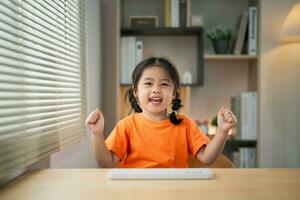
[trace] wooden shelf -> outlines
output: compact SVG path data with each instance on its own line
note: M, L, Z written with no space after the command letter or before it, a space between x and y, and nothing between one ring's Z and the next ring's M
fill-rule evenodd
M121 28L121 35L124 36L128 36L132 35L137 36L142 36L149 35L153 36L157 35L161 36L163 35L170 36L175 35L173 36L183 35L181 36L194 35L201 35L203 31L203 28L201 27L191 27L181 28L163 27L159 27L155 28L142 29L130 28Z
M256 60L257 58L257 56L241 55L235 55L225 54L222 54L218 55L204 55L204 59L207 60Z
M225 146L227 147L231 146L229 147L256 147L256 145L257 141L255 140L243 140L229 139L228 141L227 139Z

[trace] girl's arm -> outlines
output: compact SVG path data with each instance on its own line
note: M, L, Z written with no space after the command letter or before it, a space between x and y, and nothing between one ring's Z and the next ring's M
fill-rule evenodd
M227 108L223 106L219 111L218 114L218 126L216 135L214 137L208 145L201 148L197 154L196 157L202 162L209 165L214 163L214 162L222 151L226 140L228 135L229 130L235 126L237 121L236 118L232 112Z
M102 112L97 109L95 111L91 112L89 116L87 118L85 123L87 127L91 130L92 134L92 141L94 153L98 164L101 167L109 168L113 168L115 165L119 160L119 158L113 153L109 151L105 143L104 134L103 136L104 124L104 118Z

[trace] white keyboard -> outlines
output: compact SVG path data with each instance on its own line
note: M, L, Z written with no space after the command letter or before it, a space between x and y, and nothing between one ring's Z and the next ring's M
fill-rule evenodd
M207 168L151 168L147 169L135 168L117 168L109 171L107 175L109 179L159 179L211 179L215 176L214 175L212 170Z

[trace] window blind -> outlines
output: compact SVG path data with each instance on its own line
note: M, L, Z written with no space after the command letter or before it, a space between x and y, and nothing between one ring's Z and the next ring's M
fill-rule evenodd
M63 146L78 141L84 133L85 97L85 7L83 0L12 0L8 1L0 1L0 179L17 170L25 167L57 151Z

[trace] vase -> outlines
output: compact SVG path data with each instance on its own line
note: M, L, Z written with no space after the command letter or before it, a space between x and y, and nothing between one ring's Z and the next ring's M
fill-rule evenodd
M229 40L214 40L213 43L214 50L216 54L225 54L229 53Z

